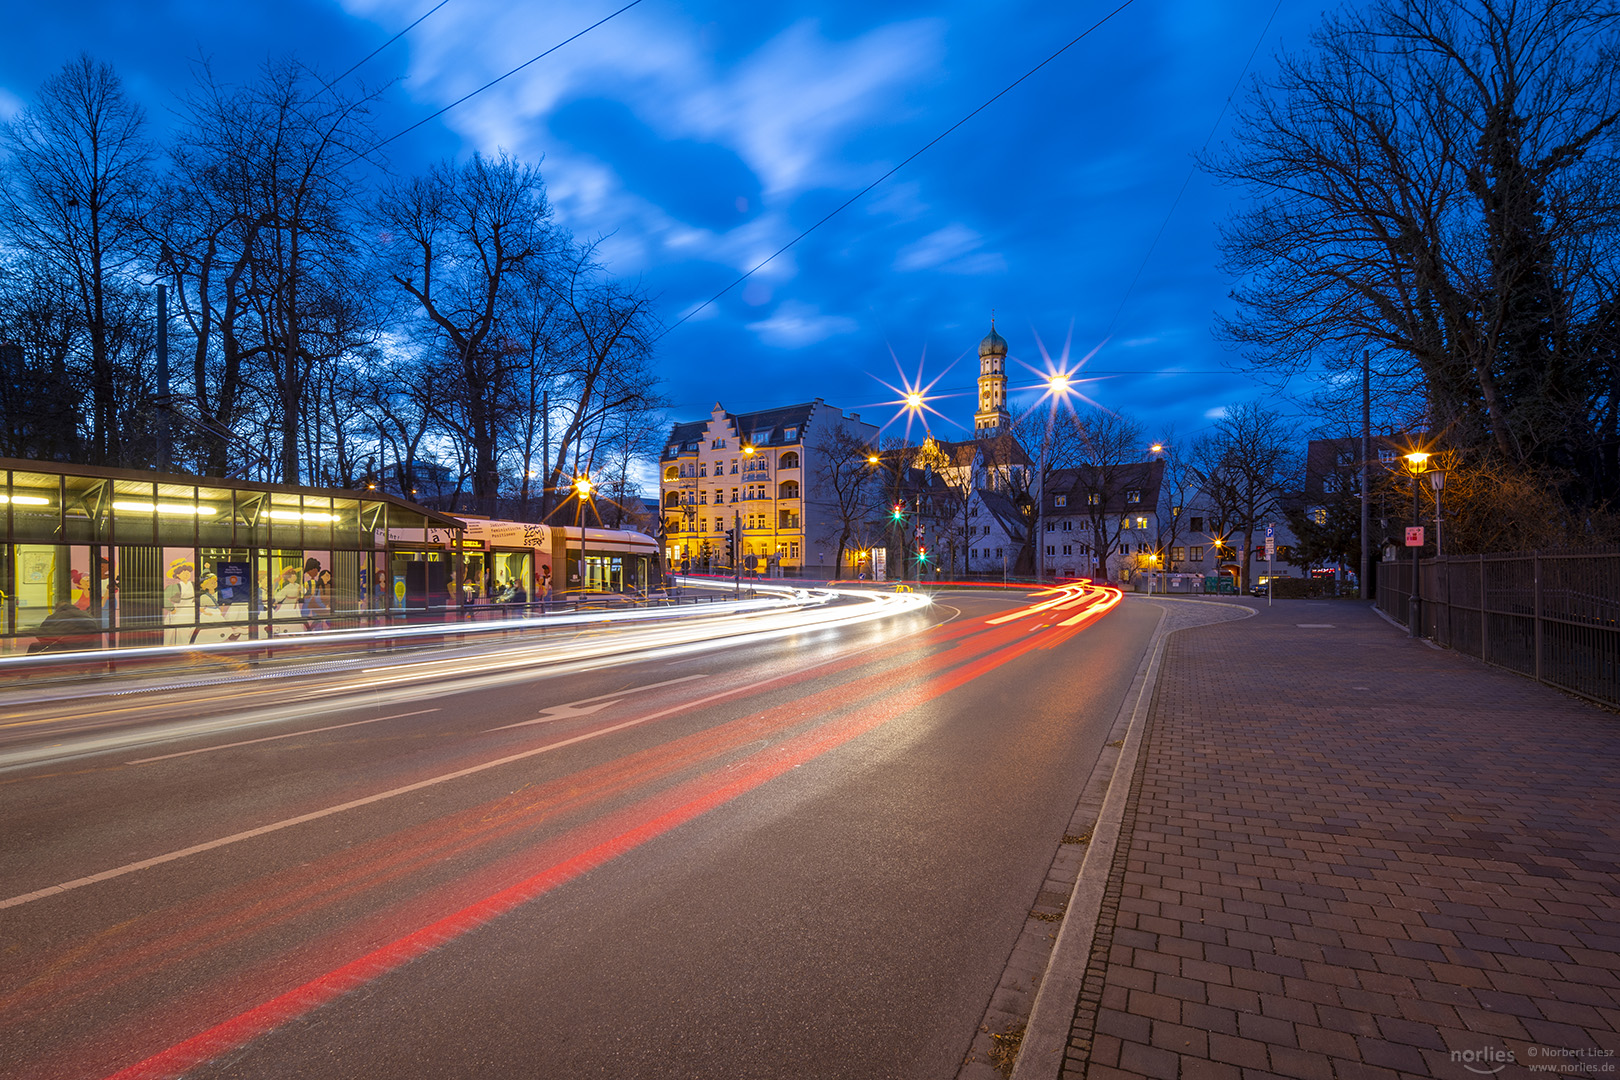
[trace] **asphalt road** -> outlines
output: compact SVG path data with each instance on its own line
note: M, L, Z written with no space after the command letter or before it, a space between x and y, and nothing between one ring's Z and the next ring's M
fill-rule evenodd
M14 709L0 725L0 1076L33 1077L903 1077L954 1078L1159 615L1133 601L1071 626L1096 605L1037 609L1027 596L948 593L931 608L878 623L567 671L540 664L488 684L435 680L363 687L355 674L104 700L82 709Z

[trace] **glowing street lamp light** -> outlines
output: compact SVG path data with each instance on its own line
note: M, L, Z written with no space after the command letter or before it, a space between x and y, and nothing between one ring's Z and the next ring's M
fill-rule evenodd
M1040 461L1037 476L1041 489L1037 498L1037 513L1035 545L1036 581L1045 584L1044 510L1046 502L1046 494L1044 490L1045 470L1059 401L1067 403L1067 396L1075 390L1070 373L1061 369L1047 375L1045 382L1046 394L1042 396L1052 398L1052 406L1049 413L1041 447Z
M594 487L593 482L587 477L582 475L575 478L572 486L576 497L576 527L582 527L583 506L591 497Z

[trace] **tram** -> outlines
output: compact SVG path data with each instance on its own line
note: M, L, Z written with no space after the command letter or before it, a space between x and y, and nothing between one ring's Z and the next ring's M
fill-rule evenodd
M447 604L533 603L553 599L579 599L602 594L644 595L664 584L664 571L659 545L654 538L636 531L558 526L500 520L468 514L452 514L464 527L459 533L438 529L390 531L390 565L394 606L409 608Z

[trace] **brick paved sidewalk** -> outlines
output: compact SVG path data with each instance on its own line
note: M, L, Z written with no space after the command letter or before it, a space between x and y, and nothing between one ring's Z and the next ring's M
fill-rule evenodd
M1184 631L1170 639L1063 1075L1094 1080L1124 1076L1356 1078L1514 1076L1548 1063L1561 1075L1620 1076L1620 715L1411 640L1358 603L1281 601L1253 619Z

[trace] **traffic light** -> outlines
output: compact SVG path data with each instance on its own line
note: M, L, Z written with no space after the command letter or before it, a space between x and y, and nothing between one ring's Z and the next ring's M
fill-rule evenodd
M727 559L729 564L735 565L736 559L736 531L734 527L725 530Z
M896 503L892 510L892 516L893 520L898 521L903 520L904 516L904 503Z
M918 551L918 561L921 562L926 563L928 557L926 548L919 546Z

